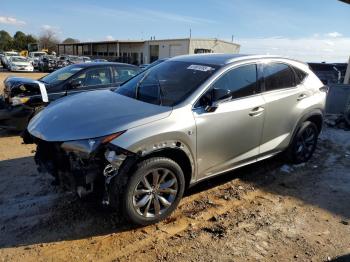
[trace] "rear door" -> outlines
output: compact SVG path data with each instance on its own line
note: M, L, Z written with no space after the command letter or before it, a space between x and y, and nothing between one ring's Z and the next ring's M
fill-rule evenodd
M88 91L104 89L108 89L113 86L112 75L112 70L110 66L100 66L98 67L92 68L85 70L79 74L70 81L70 86L67 91L67 95ZM71 84L74 83L74 85Z
M260 93L260 89L257 66L256 64L247 64L232 69L224 74L213 84L211 88L228 89L233 95L231 100L219 104L218 108L213 112L207 112L205 109L205 103L201 104L201 99L193 111L194 116L197 128L197 149L198 179L211 176L216 174L233 168L248 161L255 161L259 153L259 147L263 128L264 118L264 101ZM206 98L210 90L200 99Z
M309 96L307 91L297 77L291 65L281 62L269 62L263 64L264 78L264 87L263 96L266 106L265 110L266 114L261 146L260 149L261 157L267 156L274 153L282 150L288 146L293 130L303 111L303 100Z

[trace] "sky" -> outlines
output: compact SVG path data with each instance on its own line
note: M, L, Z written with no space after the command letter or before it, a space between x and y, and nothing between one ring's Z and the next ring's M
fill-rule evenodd
M149 39L153 35L157 39L180 38L189 37L191 29L192 38L217 38L229 41L233 41L241 45L241 53L254 54L272 54L281 55L305 61L347 62L350 55L350 6L337 0L295 0L291 1L271 0L172 0L135 0L131 1L109 0L70 0L48 1L33 0L29 1L11 0L0 0L0 30L5 30L13 34L18 30L38 36L46 29L54 30L60 40L70 37L85 41L92 41L122 39Z

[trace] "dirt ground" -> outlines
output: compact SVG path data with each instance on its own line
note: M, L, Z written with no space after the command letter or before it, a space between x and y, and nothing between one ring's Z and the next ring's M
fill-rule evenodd
M158 224L142 228L136 228L120 222L116 213L95 203L79 201L74 194L66 193L51 185L52 179L37 172L33 159L34 146L21 144L21 139L16 135L0 131L0 260L6 261L261 261L350 261L350 132L337 129L325 128L321 136L317 150L309 163L296 166L286 165L280 157L261 162L200 184L189 191L174 214L167 220ZM1 84L6 74L0 72ZM31 77L40 77L36 74L25 74Z

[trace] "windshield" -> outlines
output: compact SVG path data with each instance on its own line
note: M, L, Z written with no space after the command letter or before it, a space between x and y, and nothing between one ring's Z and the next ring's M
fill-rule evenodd
M75 65L72 65L65 67L54 72L40 79L40 81L41 81L48 84L56 84L63 81L67 79L78 72L82 70L84 68Z
M168 59L159 59L150 64L145 67L145 70L147 70L163 62L167 60Z
M149 103L165 106L173 106L181 102L191 94L206 80L215 73L219 66L212 65L200 64L187 62L173 61L166 61L136 76L118 88L115 92L123 95Z
M11 60L13 62L27 62L27 58L23 57L12 57Z

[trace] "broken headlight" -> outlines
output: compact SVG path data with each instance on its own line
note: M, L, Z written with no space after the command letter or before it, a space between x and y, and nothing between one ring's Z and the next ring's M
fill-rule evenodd
M18 96L11 98L11 102L12 106L14 106L27 103L28 102L30 98L28 97L16 97Z
M126 131L122 131L122 132L115 133L107 136L96 138L87 139L81 140L70 141L64 142L61 146L62 149L68 152L76 152L84 154L87 157L92 153L96 151L101 145L106 144L123 134Z

